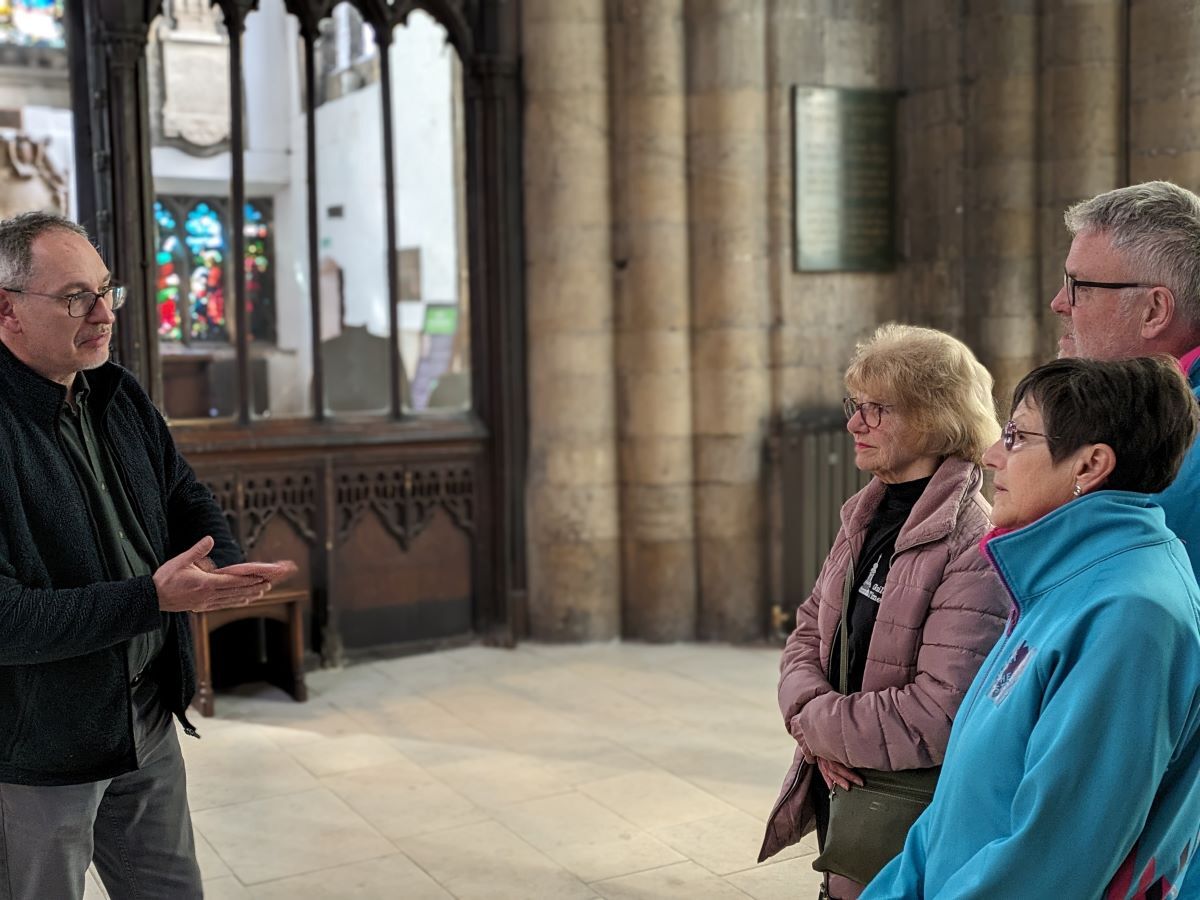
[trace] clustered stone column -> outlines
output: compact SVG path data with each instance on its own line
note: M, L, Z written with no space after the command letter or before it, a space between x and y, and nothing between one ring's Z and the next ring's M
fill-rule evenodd
M683 0L616 0L612 7L614 154L616 344L623 581L623 633L642 640L687 640L696 637L697 611L693 487L692 409L689 317L688 220Z
M965 237L963 224L965 203L963 162L965 134L964 53L958 4L923 1L899 4L900 84L905 92L898 106L897 136L898 168L897 223L901 263L898 268L897 319L960 334L964 331Z
M610 162L605 0L525 0L522 11L525 97L524 190L530 420L527 512L529 523L529 622L533 637L552 640L592 640L616 637L619 629L620 603L611 247Z
M1038 312L1040 357L1047 360L1055 355L1059 326L1048 304L1062 283L1062 270L1071 242L1062 217L1067 206L1122 184L1123 128L1121 107L1122 87L1123 0L1046 0L1043 10L1041 76L1041 208L1039 217L1041 274L1037 287L1041 305Z
M1158 179L1169 180L1193 190L1200 189L1200 106L1195 99L1200 86L1200 63L1195 50L1200 43L1200 8L1190 0L1143 0L1132 5L1130 28L1129 64L1130 68L1130 179L1133 183Z
M765 139L767 102L763 46L766 24L764 0L695 0L687 3L689 210L691 230L693 410L700 603L699 637L732 640L754 639L763 633L764 563L762 476L763 444L770 407L767 176Z
M998 403L1004 408L1017 381L1037 363L1039 307L1050 300L1039 298L1038 276L1037 153L1038 24L1036 4L1031 0L1022 4L1007 4L1004 9L990 5L973 8L966 21L967 146L965 179L967 279L963 298L968 326L965 335L993 376Z

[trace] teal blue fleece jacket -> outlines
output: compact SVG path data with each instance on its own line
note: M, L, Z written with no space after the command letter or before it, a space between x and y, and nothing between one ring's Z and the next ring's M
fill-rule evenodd
M992 539L986 549L1014 601L1009 626L982 666L955 719L935 800L910 831L903 852L874 879L861 899L959 898L1072 900L1076 898L1166 898L1175 896L1200 837L1200 592L1182 544L1165 526L1163 511L1147 495L1102 490L1068 503L1027 527Z
M1183 541L1194 571L1200 580L1200 439L1193 442L1174 481L1166 490L1156 496L1156 501L1164 510L1168 527ZM1200 401L1200 360L1192 364L1188 373L1188 379L1196 396Z

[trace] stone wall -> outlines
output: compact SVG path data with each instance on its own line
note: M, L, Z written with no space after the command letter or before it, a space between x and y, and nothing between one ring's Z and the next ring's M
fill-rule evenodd
M1186 0L647 0L525 0L526 224L531 385L530 624L537 638L752 639L765 633L771 603L799 600L780 597L780 482L769 436L783 417L836 406L843 392L841 374L855 343L881 322L896 319L945 329L967 341L995 374L1001 409L1015 380L1054 353L1058 327L1048 305L1058 287L1068 244L1061 213L1068 204L1134 179L1169 178L1200 188L1200 7ZM793 261L791 89L797 85L897 90L897 266L885 273L795 273Z

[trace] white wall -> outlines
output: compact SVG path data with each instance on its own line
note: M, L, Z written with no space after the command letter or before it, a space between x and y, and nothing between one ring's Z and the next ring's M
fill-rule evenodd
M458 270L454 184L455 166L452 103L452 65L457 54L447 42L445 30L426 14L418 12L410 16L407 26L395 29L389 59L392 71L396 179L398 194L398 247L420 246L422 297L426 302L456 302L458 287Z
M381 98L380 86L374 83L316 108L317 152L317 188L320 258L331 257L343 268L346 325L366 325L371 333L385 337L389 332L385 206L382 143L380 134ZM342 218L333 218L328 215L330 207L342 207ZM322 302L336 302L336 298L322 298Z

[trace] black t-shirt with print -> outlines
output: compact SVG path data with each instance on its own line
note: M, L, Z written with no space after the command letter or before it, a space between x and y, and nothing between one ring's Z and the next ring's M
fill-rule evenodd
M886 485L883 497L867 528L862 551L855 564L848 611L849 683L841 688L847 694L861 691L870 642L899 532L931 479L927 478ZM829 671L831 683L836 684L840 674L840 636L831 649Z

